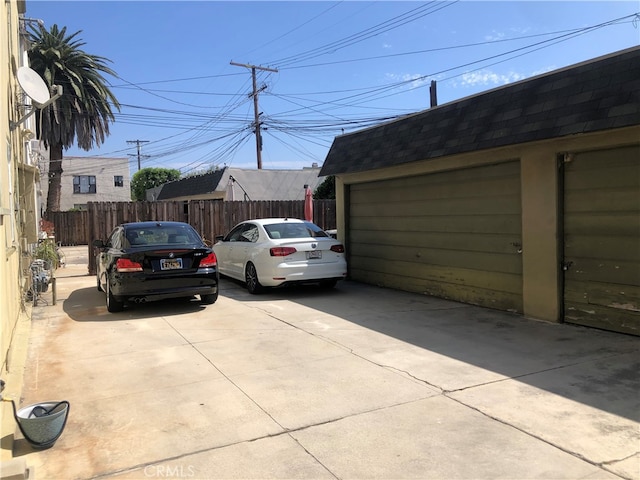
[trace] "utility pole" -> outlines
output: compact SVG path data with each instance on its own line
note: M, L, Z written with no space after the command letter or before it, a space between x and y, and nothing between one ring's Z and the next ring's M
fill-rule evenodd
M258 106L258 94L259 92L257 88L256 77L256 70L260 70L278 73L278 70L270 68L257 66L248 64L241 64L230 61L230 65L243 67L251 69L252 73L253 92L252 92L254 107L254 121L256 140L257 169L262 169L262 160L261 156L262 144L261 131Z
M437 106L438 102L437 101L437 84L435 80L431 80L430 89L430 107L432 108L436 106Z
M141 168L141 158L143 157L148 158L148 155L141 155L141 146L143 143L147 143L150 141L142 140L130 140L132 141L127 141L128 144L136 144L137 146L137 158L138 172ZM136 154L128 154L131 156L136 156Z

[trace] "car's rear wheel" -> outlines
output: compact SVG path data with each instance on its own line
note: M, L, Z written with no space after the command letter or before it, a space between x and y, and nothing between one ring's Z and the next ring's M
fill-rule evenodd
M258 294L262 292L263 288L258 279L257 272L254 265L252 263L248 263L246 267L245 280L248 292L252 294Z
M200 295L201 303L205 305L213 304L217 301L218 297L218 293L217 292L214 294Z
M320 287L326 289L331 289L335 287L337 283L337 281L336 279L333 279L329 280L324 280L320 282Z
M124 302L119 302L121 301L116 300L112 293L110 288L108 279L107 278L106 289L106 304L108 312L114 313L122 311L124 307Z

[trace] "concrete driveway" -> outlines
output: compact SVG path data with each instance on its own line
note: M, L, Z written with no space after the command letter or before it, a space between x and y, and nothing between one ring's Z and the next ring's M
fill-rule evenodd
M70 418L61 439L49 450L35 451L18 433L13 455L25 458L40 479L112 478L273 479L337 478L342 479L640 479L640 365L639 338L568 325L551 324L459 303L343 281L333 292L310 287L273 291L253 297L238 283L223 279L218 303L204 307L192 300L148 304L116 314L106 313L103 294L96 291L95 278L86 275L86 247L67 248L67 266L57 272L57 305L38 304L34 309L22 404L65 399L71 402Z

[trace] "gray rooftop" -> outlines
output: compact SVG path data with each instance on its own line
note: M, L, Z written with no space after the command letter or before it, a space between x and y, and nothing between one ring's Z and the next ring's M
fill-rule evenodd
M233 200L245 200L245 192L250 200L304 200L304 185L308 184L313 191L324 179L319 177L320 167L291 170L244 169L225 167L213 172L185 178L164 184L156 199L161 200L208 194L215 192L225 192L229 187L229 179L233 176Z
M324 176L370 170L468 152L629 126L640 125L640 47L635 47L603 57L525 80L433 108L378 126L336 137L326 158L320 174Z
M223 174L224 170L219 170L205 174L187 177L174 181L163 184L161 189L156 200L167 200L173 198L182 197L189 194L206 194L216 191Z

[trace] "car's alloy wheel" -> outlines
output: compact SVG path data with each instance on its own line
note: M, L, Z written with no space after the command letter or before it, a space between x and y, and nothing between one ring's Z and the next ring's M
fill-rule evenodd
M252 263L248 263L246 267L245 279L248 292L252 294L256 294L260 293L263 289L262 285L259 282L257 274L255 267Z
M106 302L107 310L113 313L122 311L124 307L124 303L116 300L111 292L109 280L107 278L106 289Z

